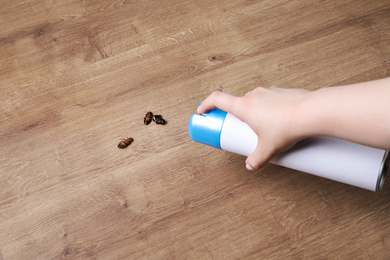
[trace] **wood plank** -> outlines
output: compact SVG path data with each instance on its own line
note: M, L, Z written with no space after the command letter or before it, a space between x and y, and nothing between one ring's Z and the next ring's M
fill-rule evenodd
M343 0L336 3L318 1L195 1L64 1L2 1L0 15L0 259L177 259L228 259L385 258L389 251L389 190L386 185L381 193L374 193L269 164L254 174L245 171L244 157L195 143L188 137L187 124L198 103L214 90L221 90L236 95L242 95L258 86L300 87L310 89L382 78L390 76L390 4L382 1L372 3ZM162 114L169 124L163 126L143 124L143 117L148 110ZM126 136L132 136L135 142L123 151L116 147L119 141Z

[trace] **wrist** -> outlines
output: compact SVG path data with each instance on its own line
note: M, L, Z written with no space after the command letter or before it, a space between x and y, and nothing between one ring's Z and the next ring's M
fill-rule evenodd
M337 104L330 104L329 95L332 95L332 90L329 88L324 88L313 91L310 91L304 94L300 108L300 113L301 115L299 121L301 126L299 126L302 130L301 134L302 138L313 136L331 136L334 134L330 132L336 127L331 127L334 123L329 115L334 115L334 111L330 111L333 109L338 109L334 106Z
M321 94L321 89L314 91L310 91L303 93L300 101L295 112L295 122L296 120L295 128L296 134L298 139L303 139L312 136L323 135L323 124L321 119L320 121L320 117L322 117L321 112L322 109L320 105L317 104L318 98Z

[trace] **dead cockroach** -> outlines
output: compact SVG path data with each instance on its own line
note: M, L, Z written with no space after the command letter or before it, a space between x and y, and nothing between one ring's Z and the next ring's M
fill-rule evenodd
M119 142L118 147L118 148L123 149L130 145L134 140L132 137L127 137L129 138L126 138Z
M147 112L147 113L144 118L144 124L146 125L150 124L151 120L152 122L153 117L153 113L151 112Z
M163 119L161 115L154 115L153 117L153 121L157 124L162 124L162 125L166 124L166 121Z

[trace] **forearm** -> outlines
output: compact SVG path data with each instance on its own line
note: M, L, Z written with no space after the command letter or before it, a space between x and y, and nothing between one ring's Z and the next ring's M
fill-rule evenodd
M307 136L316 135L322 135L335 137L359 143L384 149L390 150L390 78L345 86L333 87L325 88L307 93L307 95L301 107L303 116L302 121L304 131L303 135Z

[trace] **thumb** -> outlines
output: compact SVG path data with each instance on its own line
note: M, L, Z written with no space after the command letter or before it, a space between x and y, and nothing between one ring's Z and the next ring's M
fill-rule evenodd
M272 156L271 152L264 144L260 145L259 141L256 148L247 158L246 161L246 168L249 170L253 170L262 168L271 158Z

